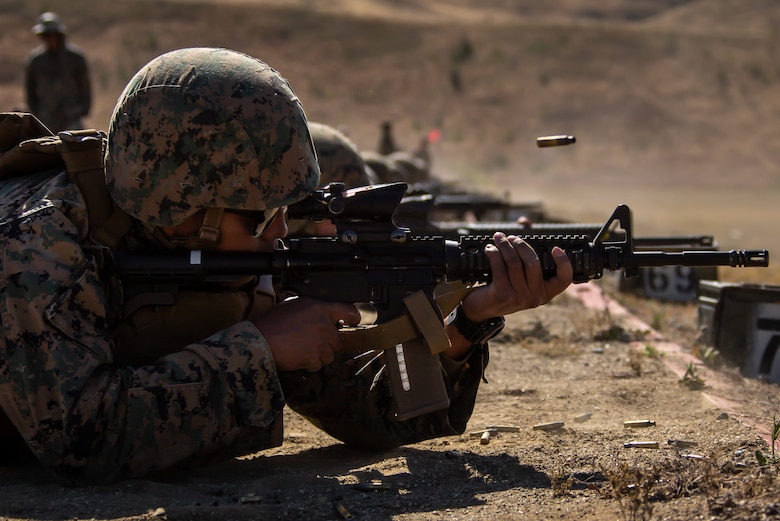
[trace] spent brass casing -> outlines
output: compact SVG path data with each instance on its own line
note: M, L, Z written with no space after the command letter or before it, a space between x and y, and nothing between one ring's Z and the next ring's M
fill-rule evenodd
M346 520L350 520L354 519L354 515L350 513L344 505L338 502L334 502L333 505L335 509L341 517L341 518Z
M571 135L555 135L553 136L543 136L537 138L537 146L541 148L559 146L563 146L572 144L576 142L576 138Z
M368 481L359 483L354 487L358 490L366 492L371 491L385 491L390 490L390 485L382 480L380 479L373 479Z
M485 429L498 432L519 432L521 427L516 426L506 425L488 425Z
M578 423L582 423L587 421L592 417L592 413L588 412L584 413L574 417L574 421Z
M659 448L658 442L654 441L633 441L624 443L624 448L648 448L655 449Z
M564 426L564 422L549 422L535 425L531 428L534 430L551 431L559 429Z
M651 420L628 420L623 422L623 426L626 428L638 428L651 427L656 425L655 421Z

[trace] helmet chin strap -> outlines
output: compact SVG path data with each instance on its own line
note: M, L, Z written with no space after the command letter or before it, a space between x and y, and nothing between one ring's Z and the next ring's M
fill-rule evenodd
M201 225L197 232L184 236L174 236L168 237L157 227L154 228L154 237L163 244L166 248L171 249L183 248L192 250L203 249L214 249L220 241L220 223L225 209L220 208L207 208Z
M223 208L208 208L198 233L198 240L216 245L219 241L220 237L220 225L224 210Z

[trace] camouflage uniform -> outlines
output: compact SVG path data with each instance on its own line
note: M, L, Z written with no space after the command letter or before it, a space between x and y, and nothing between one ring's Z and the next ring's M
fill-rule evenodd
M284 400L272 359L259 330L244 320L189 345L167 346L172 352L151 364L134 368L115 364L114 341L118 309L95 257L90 255L78 244L87 224L82 196L64 173L53 177L35 175L4 182L0 190L2 228L0 245L5 253L0 272L0 316L4 333L0 347L0 405L41 463L67 478L93 480L143 475L229 444L244 426L270 431L281 414Z
M394 163L387 156L368 150L361 151L361 156L364 161L375 173L380 183L406 182L402 174Z
M88 66L82 51L74 46L64 42L64 28L53 13L45 13L34 29L35 33L55 32L63 37L63 47L58 50L49 50L43 45L36 48L28 55L25 65L24 91L28 107L52 132L56 133L62 130L84 128L81 118L89 113L91 106L91 91Z
M145 337L118 334L134 317L123 307L133 288L116 284L107 258L84 242L88 219L83 196L65 172L33 174L0 182L0 247L4 253L0 265L0 407L41 463L72 481L101 481L143 475L212 454L239 440L250 440L253 450L278 445L285 401L339 440L365 447L388 447L463 431L472 409L488 351L476 345L470 358L460 364L441 358L452 399L451 408L403 422L393 419L389 387L369 370L356 377L356 362L348 355L317 372L278 372L261 331L243 318L251 303L210 331L199 331L197 340L188 339L195 321L165 322L160 330L169 343L155 347L148 360L131 365L119 362L122 350L135 349ZM269 66L239 53L218 49L185 49L160 56L136 75L119 99L109 134L106 175L110 191L120 207L137 219L126 241L135 249L160 250L153 226L180 222L196 209L215 206L259 210L296 201L315 188L319 176L303 110L286 82ZM218 309L209 295L194 293L203 309ZM247 289L221 288L219 295L237 294L241 303ZM163 114L162 106L174 107L173 114Z

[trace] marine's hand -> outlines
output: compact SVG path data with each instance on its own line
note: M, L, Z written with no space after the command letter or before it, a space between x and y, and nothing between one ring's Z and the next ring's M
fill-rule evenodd
M492 282L486 286L473 291L462 303L463 310L470 319L476 322L481 322L495 316L504 315L546 304L554 297L566 289L572 281L573 269L569 260L564 251L557 247L553 248L552 253L557 269L556 275L546 281L543 277L541 263L534 249L519 237L498 232L493 236L494 244L486 247L485 252L491 266Z
M317 371L323 366L333 362L335 353L343 349L343 342L339 334L339 323L353 325L359 323L361 317L353 304L325 302L309 298L302 297L286 301L267 312L249 317L263 335L273 356L277 369L281 371L304 369L311 371Z
M557 270L555 276L547 280L543 278L541 263L534 249L527 243L518 237L497 232L493 237L495 245L489 245L484 249L491 267L492 281L488 285L474 290L461 302L461 310L473 322L482 322L494 317L508 314L545 304L562 291L572 282L573 268L566 254L561 248L555 247L552 251ZM471 343L460 334L453 325L448 325L446 329L452 345L444 353L454 360L460 360L467 356L471 349Z

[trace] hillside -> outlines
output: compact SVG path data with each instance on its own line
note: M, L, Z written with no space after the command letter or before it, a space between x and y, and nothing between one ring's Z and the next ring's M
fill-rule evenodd
M410 148L431 128L441 128L443 137L434 150L436 173L500 193L508 189L515 200L542 200L554 213L576 220L603 220L617 203L626 202L634 209L637 230L646 233L713 233L725 247L769 247L765 225L780 216L772 191L780 186L776 158L780 156L780 112L778 48L780 5L769 0L753 0L748 4L735 0L634 0L537 2L529 0L491 0L474 7L468 0L348 0L317 2L302 0L150 1L122 0L113 2L0 0L0 107L11 108L22 105L21 86L23 57L37 42L29 29L42 9L56 9L70 27L71 41L88 51L97 96L89 124L105 129L114 102L128 78L151 57L180 46L228 46L264 59L288 78L302 100L310 119L345 128L361 148L374 148L381 119L395 121L398 141ZM574 133L579 143L564 149L535 149L537 135ZM457 54L464 37L471 44L471 55ZM454 89L453 74L459 75L461 90Z
M38 43L29 30L42 10L56 10L70 28L71 41L87 51L96 99L88 124L105 130L118 94L135 71L158 54L185 46L224 46L263 58L290 80L311 119L343 128L362 149L374 149L381 120L393 120L398 142L410 148L431 129L440 129L442 138L432 149L435 174L522 201L541 201L553 216L588 222L604 221L619 202L634 209L635 234L713 234L721 247L780 250L778 193L780 145L780 2L773 0L219 0L0 0L0 109L21 108L23 58ZM299 520L367 519L384 521L495 520L593 521L658 519L732 521L779 518L780 471L769 433L777 429L778 385L745 377L699 343L699 310L696 304L663 302L616 290L612 276L595 283L574 285L548 305L508 316L503 334L491 341L489 362L466 433L379 452L350 450L286 408L283 446L258 453L244 444L234 448L236 457L143 478L86 487L64 486L36 464L0 465L0 519L31 521L83 519L123 521L280 519ZM780 283L780 269L721 270L721 279ZM537 135L575 134L577 144L557 149L537 149ZM626 428L625 420L647 420L648 428Z

